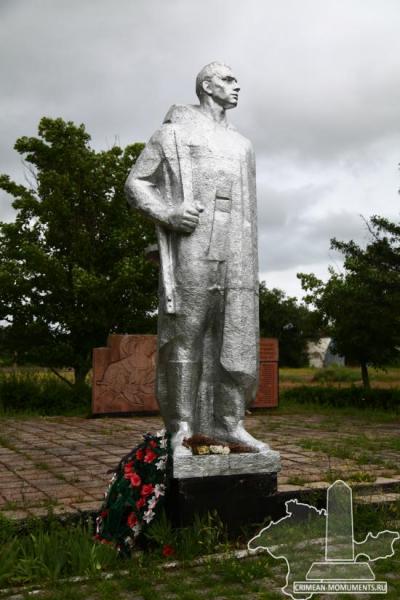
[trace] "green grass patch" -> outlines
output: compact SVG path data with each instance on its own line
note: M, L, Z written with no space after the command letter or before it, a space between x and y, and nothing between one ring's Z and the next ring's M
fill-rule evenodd
M380 436L376 438L369 437L365 435L351 435L347 434L343 435L339 441L332 439L302 439L298 441L299 445L306 449L328 453L339 458L353 458L360 453L361 458L365 459L378 451L387 449L390 450L399 450L399 441L397 437Z
M335 442L332 440L308 439L301 439L296 443L303 448L315 452L322 452L328 455L343 459L349 459L354 457L354 449L351 444L351 446L345 445L339 442Z
M2 435L0 435L0 446L8 449L13 451L17 451L16 447L8 436Z
M388 530L398 531L400 520L400 502L394 503L390 505L371 505L362 503L358 504L356 500L353 504L354 530L354 537L357 541L361 541L371 532L375 534L381 531ZM397 558L400 559L400 540L396 542L395 549L397 546ZM400 569L398 572L400 582Z
M349 407L360 409L387 410L397 414L400 413L400 389L391 388L389 389L372 389L367 391L360 387L355 386L338 388L334 387L316 386L301 386L285 390L281 392L281 401L283 405L288 404L309 404L320 407L348 408Z
M349 474L348 479L348 481L356 483L371 483L375 482L376 478L376 476L367 472L363 471L358 471L360 472L354 472Z
M302 486L306 484L309 480L305 477L299 476L292 476L288 478L287 483L287 484L291 485Z
M304 403L298 403L291 399L286 398L282 392L278 408L260 409L257 412L257 416L264 416L269 417L273 415L280 416L285 416L289 415L300 419L302 415L307 416L316 416L319 418L313 423L304 423L305 428L319 430L342 431L344 419L357 421L358 425L362 424L391 423L395 420L399 420L399 413L395 411L375 408L359 408L352 406L333 407L328 405L321 405L310 402Z
M0 587L10 587L22 584L31 585L42 590L34 596L39 599L64 600L123 600L141 598L152 600L200 600L209 599L242 600L245 596L271 600L282 598L281 588L285 583L287 567L283 560L275 560L267 553L244 559L228 558L220 560L206 556L210 553L226 550L225 542L221 546L221 525L211 517L195 522L189 533L174 533L166 521L153 526L152 541L155 544L173 540L178 544L182 542L179 552L189 552L181 557L185 560L200 553L205 559L202 564L190 565L187 561L172 569L165 569L164 565L171 560L163 558L159 547L153 546L128 558L119 558L112 547L93 543L91 526L80 524L67 526L50 519L47 524L34 520L23 530L15 523L0 518ZM362 542L369 532L377 533L386 529L395 530L400 517L400 505L378 507L354 504L355 540ZM267 534L268 544L287 544L290 552L290 539L295 543L322 538L325 534L325 524L319 520L288 523L283 536L279 527ZM380 579L389 581L389 599L399 598L394 594L399 590L400 562L397 553L394 557L373 563L373 569ZM306 563L313 546L303 544L300 554L293 546L292 559L300 556ZM60 578L78 576L89 578L80 582L60 582ZM106 580L101 575L112 572L113 578ZM198 544L195 536L199 536L204 544ZM236 546L233 540L230 549Z
M328 438L324 439L314 439L304 438L299 440L298 443L303 449L315 452L322 452L328 456L353 461L359 465L382 465L389 469L398 469L398 464L393 463L393 461L385 460L385 451L398 451L400 447L399 441L397 437L380 436L376 438L371 438L365 435L350 435L346 434L337 439ZM371 481L375 481L376 475L369 475L365 472L360 472L359 475L346 473L346 478L354 482Z
M144 542L146 550L127 559L122 558L111 545L100 544L93 539L94 533L92 524L82 523L65 525L54 517L49 506L49 517L45 520L33 519L23 524L8 519L0 514L0 588L18 585L51 582L61 578L77 576L96 577L100 572L142 567L144 563L150 568L157 569L164 560L163 549L167 543L174 550L171 559L185 561L194 559L199 556L207 555L232 549L232 543L227 541L226 531L216 514L195 518L192 527L173 528L164 514L148 528Z
M150 525L146 534L146 538L157 548L162 548L166 545L171 546L174 550L174 556L180 560L192 560L198 556L221 552L228 550L230 546L228 540L227 533L221 521L216 513L209 514L203 517L195 516L192 527L178 528L173 528L164 511L156 521Z
M386 448L396 451L400 451L400 439L399 437L395 437L389 438L391 437L385 437L383 441Z
M325 383L330 383L334 382L340 383L347 382L355 382L360 380L360 374L359 370L355 371L355 370L337 366L334 366L316 370L312 378L312 382Z
M280 368L279 377L282 384L305 384L313 382L328 383L349 383L361 381L361 372L359 367L352 367L332 366L319 369L311 367L305 368ZM400 385L400 368L396 367L390 367L379 369L369 368L370 381L378 386L381 383L391 383Z
M350 472L348 471L344 472L337 469L333 469L329 468L324 477L325 480L330 483L333 483L338 480L342 480L347 482L348 484L367 483L374 483L376 480L376 476L368 473L364 471Z
M281 367L279 370L279 379L281 383L305 383L311 381L317 369L313 368L291 368Z
M118 558L113 548L93 542L91 528L84 525L72 525L65 527L54 518L44 522L37 520L31 520L23 531L21 526L0 516L0 588L16 585L40 583L44 581L50 582L61 578L80 575L93 576L104 570L119 568Z

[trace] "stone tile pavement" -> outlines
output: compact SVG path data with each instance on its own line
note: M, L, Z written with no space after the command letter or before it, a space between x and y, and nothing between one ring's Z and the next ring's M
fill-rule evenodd
M45 417L25 419L0 419L0 512L13 519L47 515L50 506L55 514L65 514L99 509L110 476L107 472L140 440L143 433L159 430L163 426L159 417L85 419L77 417ZM293 491L311 488L327 488L330 482L340 477L354 483L377 484L400 483L400 421L378 423L368 419L362 422L346 418L346 420L302 413L282 415L276 414L254 414L246 418L246 425L251 432L281 452L282 468L278 483L279 491Z

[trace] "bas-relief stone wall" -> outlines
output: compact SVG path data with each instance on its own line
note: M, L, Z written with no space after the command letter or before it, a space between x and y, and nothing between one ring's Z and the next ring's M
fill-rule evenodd
M107 347L93 349L93 385L92 408L93 414L109 413L151 411L158 411L158 405L154 394L155 382L156 336L152 335L110 335L107 342Z
M93 385L92 408L93 414L127 413L134 412L158 412L158 405L155 396L155 373L157 337L153 335L109 335L106 347L93 349ZM278 343L276 339L262 338L260 342L260 383L257 396L251 407L272 407L278 405Z

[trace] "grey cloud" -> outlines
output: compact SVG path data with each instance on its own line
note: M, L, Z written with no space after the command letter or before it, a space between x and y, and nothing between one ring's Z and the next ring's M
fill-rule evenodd
M260 271L266 271L270 270L274 271L285 270L292 268L299 264L305 265L330 263L339 260L340 255L330 249L330 239L334 237L341 240L353 239L362 244L366 238L364 225L359 215L345 211L327 213L322 219L305 219L301 212L293 215L291 223L267 232L263 231L260 237Z
M329 186L319 186L311 184L281 189L277 189L272 187L267 184L259 183L258 188L258 204L259 228L267 234L272 230L281 227L295 228L299 221L299 216L303 214L305 210L317 204L319 200L326 194Z
M392 202L383 195L394 184L381 165L394 160L393 148L400 143L399 118L400 94L400 15L398 0L301 0L248 0L244 3L225 0L118 0L71 0L67 2L3 0L0 5L0 76L3 88L0 103L0 172L7 172L23 183L23 172L18 155L11 150L18 136L35 134L40 116L47 115L85 123L97 149L112 145L116 138L121 145L148 139L172 103L195 102L194 79L197 72L208 61L219 59L228 62L237 72L242 89L238 108L229 115L240 131L253 141L258 159L259 226L262 269L285 269L294 264L329 261L329 236L357 237L359 229L358 207L363 196L368 197L368 213L393 213ZM0 219L12 218L9 199L0 195Z
M197 70L207 61L219 57L226 60L238 71L243 89L239 109L234 118L261 151L275 152L289 149L319 157L383 136L397 126L400 95L399 42L397 33L400 20L397 2L387 1L377 12L376 3L366 0L330 2L285 0L281 3L253 1L233 4L224 0L204 0L200 3L181 0L166 3L160 0L121 1L116 5L106 0L59 3L43 0L30 4L16 0L12 10L9 4L3 16L2 59L3 99L14 107L14 120L26 116L36 120L44 112L67 115L87 123L102 144L105 136L120 135L124 140L134 136L147 138L171 102L193 102L193 81ZM19 97L19 107L15 109L15 96Z

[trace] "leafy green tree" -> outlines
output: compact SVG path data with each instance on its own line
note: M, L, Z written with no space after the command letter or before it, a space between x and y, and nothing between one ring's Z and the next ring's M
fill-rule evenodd
M306 301L313 304L320 312L326 326L330 327L336 350L350 361L356 361L360 364L364 387L369 388L370 384L369 380L368 365L383 367L398 356L400 344L400 226L382 217L374 216L367 224L370 234L370 241L364 249L353 241L342 242L335 239L331 240L331 246L344 254L344 271L340 274L330 268L330 278L325 284L312 274L298 274L304 288L308 293Z
M0 176L0 187L14 197L15 221L11 223L0 223L0 320L7 322L2 338L2 347L17 356L20 363L26 361L51 368L70 367L74 368L76 384L83 381L91 366L92 347L104 345L109 332L154 332L154 313L157 303L157 270L145 257L144 250L154 239L154 227L128 207L123 189L127 173L143 148L143 144L132 144L123 150L116 146L108 150L97 152L89 146L90 138L84 127L59 119L44 118L39 122L38 137L21 137L14 146L28 164L34 184L30 186L18 185L6 175Z
M264 281L260 283L260 332L262 337L274 337L279 339L279 347L280 363L284 366L298 367L307 363L306 349L307 341L319 337L320 324L319 315L315 312L309 310L306 305L298 303L297 299L293 297L287 297L283 291L277 288L267 289Z

